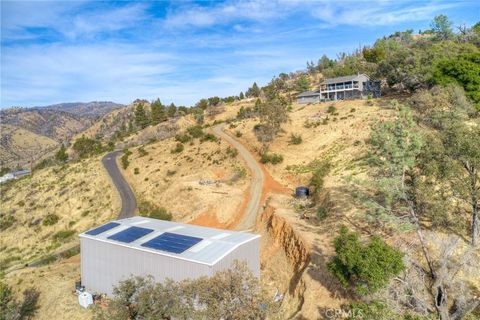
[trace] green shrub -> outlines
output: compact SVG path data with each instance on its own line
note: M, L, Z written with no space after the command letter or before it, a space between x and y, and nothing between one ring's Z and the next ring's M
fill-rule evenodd
M104 149L100 141L82 136L82 137L76 140L72 147L72 149L80 156L78 157L84 158L101 153L105 150Z
M238 153L238 150L234 148L228 147L227 146L226 153L226 154L230 156L232 158L233 158L237 157Z
M356 111L356 109L355 108L351 108L350 111L352 113Z
M76 246L63 252L60 255L63 259L67 259L80 253L80 246Z
M176 174L176 171L174 170L167 170L166 175L168 176L172 176Z
M331 165L329 161L325 160L318 162L313 172L313 174L310 180L310 184L313 188L313 193L318 193L321 189L323 186L325 177L327 176L331 168Z
M382 239L377 236L372 236L367 243L362 243L359 238L359 234L354 232L349 232L346 227L342 227L338 235L334 240L334 245L336 254L328 264L329 271L340 281L341 285L345 287L351 285L355 288L356 292L363 295L373 293L386 286L391 277L398 274L406 268L403 262L403 253L385 243Z
M135 168L134 169L134 174L137 175L140 173L139 170L139 168L137 167Z
M200 140L202 142L209 141L213 142L217 142L218 140L218 138L214 135L210 133L207 133L203 135Z
M323 207L319 207L317 211L317 215L316 216L318 220L324 220L327 216L327 210Z
M152 211L150 212L149 217L151 218L170 221L172 218L172 214L166 209L162 207L158 208L156 208Z
M473 101L477 109L480 110L480 59L478 53L464 53L457 57L439 60L435 66L432 78L433 81L438 84L445 85L452 83L461 85L465 91L467 97Z
M301 144L303 140L301 136L302 135L297 135L292 133L290 137L289 144L297 145Z
M21 200L16 204L20 207L24 207L25 205L25 201L23 200Z
M49 214L43 219L42 224L45 226L50 226L55 224L59 221L59 217L57 215L53 214Z
M51 254L49 254L44 256L37 262L37 266L42 266L50 264L56 261L57 259L57 257Z
M175 136L175 140L181 143L185 143L191 140L191 137L189 135L185 134L178 134L176 135Z
M53 236L53 240L56 241L62 242L70 238L76 233L75 230L63 230L56 232Z
M35 171L43 169L47 167L52 166L55 164L53 160L51 159L44 159L41 161L33 167L33 171Z
M335 114L337 110L337 109L334 105L330 105L327 110L327 113L331 114Z
M16 219L13 215L8 215L2 214L0 217L0 231L6 230L7 229L13 225L17 220Z
M181 143L177 143L174 149L171 150L171 153L181 153L184 149L184 145Z
M261 157L260 161L265 164L269 163L273 164L277 164L282 162L283 160L283 156L278 154L273 153L269 154L267 153L263 153L261 156Z
M166 220L170 221L172 218L172 214L166 209L162 207L159 207L152 203L146 200L140 200L139 203L138 207L140 215L143 216L157 219Z
M196 125L194 126L188 127L187 130L188 134L194 138L198 138L202 137L204 133L201 125Z
M23 300L16 299L17 295L13 293L12 288L2 281L0 281L0 319L4 320L17 319L21 320L26 319L34 319L37 311L39 308L38 302L40 294L38 290L32 287L28 288L23 291ZM18 284L22 283L22 279L20 278L17 283Z
M124 149L124 153L121 158L121 161L123 169L127 169L129 165L129 162L128 157L133 153L127 149Z
M148 155L148 152L143 148L145 147L141 147L138 149L139 155L139 157L142 157Z
M240 138L242 135L242 131L241 133L238 129L235 134L236 137Z

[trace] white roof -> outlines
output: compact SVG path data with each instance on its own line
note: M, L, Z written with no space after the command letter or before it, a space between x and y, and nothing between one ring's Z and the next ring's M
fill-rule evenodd
M88 230L80 234L80 238L87 238L144 251L212 266L239 246L260 237L260 235L250 233L219 229L186 224L149 218L137 216L135 217L112 221L118 223L118 225L97 235L92 235L86 234ZM142 246L146 242L166 232L203 239L183 252L178 254ZM138 227L152 229L153 231L129 243L122 242L110 239L109 237L130 227Z

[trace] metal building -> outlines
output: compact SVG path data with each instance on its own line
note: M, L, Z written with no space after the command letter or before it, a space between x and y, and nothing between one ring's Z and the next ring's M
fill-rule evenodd
M107 223L103 225L80 234L81 258L81 276L82 284L89 292L111 294L114 286L131 275L138 276L152 275L156 281L161 282L168 278L178 281L186 279L192 279L202 276L211 276L216 272L231 267L234 260L245 261L254 275L260 277L260 260L259 256L260 236L255 234L210 228L142 217L133 217Z

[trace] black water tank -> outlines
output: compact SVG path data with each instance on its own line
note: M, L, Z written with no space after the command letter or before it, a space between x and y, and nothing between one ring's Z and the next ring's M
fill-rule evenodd
M295 196L299 198L302 197L308 197L309 195L309 188L304 186L300 186L295 189Z

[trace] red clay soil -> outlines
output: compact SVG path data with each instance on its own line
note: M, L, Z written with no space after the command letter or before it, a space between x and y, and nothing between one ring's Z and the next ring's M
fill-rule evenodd
M236 210L236 214L229 221L225 223L220 222L217 217L215 208L211 206L204 212L194 219L189 222L191 224L202 226L218 228L227 229L234 229L238 223L242 220L245 210L250 199L250 194L248 188L243 194L243 198L242 202L238 206Z
M262 194L261 199L262 203L264 203L266 199L267 194L269 193L286 194L290 194L292 191L288 188L284 186L273 178L263 164L259 163L260 168L261 167L264 174L264 184L262 190Z
M229 222L225 223L218 221L214 208L210 207L203 213L188 223L197 225L228 229L234 229L242 220L251 197L249 190L248 188L243 194L243 199L241 203L238 207L235 214ZM264 176L261 198L261 204L265 203L268 193L281 193L288 194L292 191L275 180L270 174L263 164L260 163L257 156L251 152L250 148L234 137L230 135L233 138L246 147L254 157L263 172ZM249 171L251 170L247 167Z
M215 210L212 206L209 206L207 210L188 223L192 224L202 226L218 228L225 228L224 224L218 221Z

